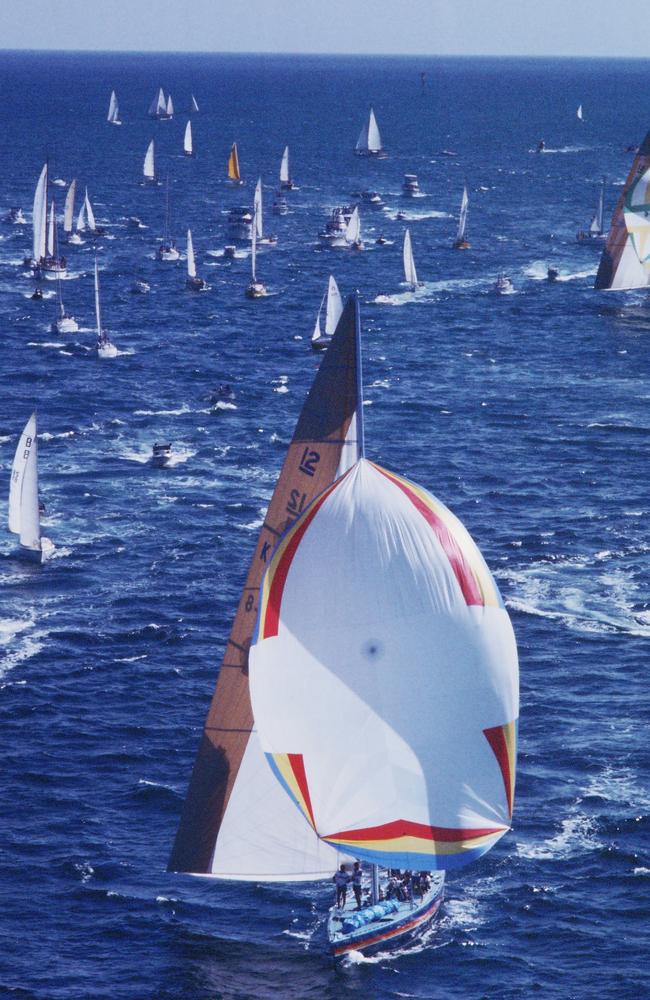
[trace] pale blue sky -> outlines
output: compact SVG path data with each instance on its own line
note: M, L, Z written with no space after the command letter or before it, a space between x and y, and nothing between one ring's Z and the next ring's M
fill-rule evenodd
M0 0L0 44L1 48L146 51L260 52L531 55L647 57L650 9L646 0L497 0Z

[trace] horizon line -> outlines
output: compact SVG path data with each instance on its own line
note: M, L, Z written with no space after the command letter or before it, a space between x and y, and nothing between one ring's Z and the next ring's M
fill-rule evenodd
M29 47L9 48L0 48L0 53L7 54L88 54L103 55L228 56L294 57L309 56L327 58L345 57L363 59L383 58L406 59L492 59L499 60L520 59L541 60L545 59L599 61L613 60L646 62L650 61L650 56L634 55L627 55L528 53L465 53L449 52L439 53L373 52L351 52L347 51L327 52L294 50L286 51L251 50L153 49L126 48L122 49L78 48L33 48Z

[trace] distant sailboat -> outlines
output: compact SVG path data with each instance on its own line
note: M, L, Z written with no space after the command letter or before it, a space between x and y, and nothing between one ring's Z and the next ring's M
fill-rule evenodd
M597 208L592 219L588 231L580 231L577 235L577 240L580 242L595 240L601 240L606 238L603 228L604 222L604 197L607 178L603 177L600 189Z
M86 228L94 235L103 235L104 231L102 228L97 226L93 209L86 187L83 207L85 211L86 223Z
M243 183L241 178L238 154L237 148L237 144L233 143L228 160L227 173L228 179L233 183L239 185Z
M52 332L63 334L78 332L79 327L74 317L66 314L63 302L60 275L57 275L57 315L51 326ZM57 254L56 228L53 223L52 227L53 237L53 246L54 254ZM52 204L52 216L54 219L54 201Z
M472 246L465 237L469 202L467 188L466 184L463 189L457 233L453 248L464 250L468 249Z
M311 340L311 349L319 351L324 350L329 346L343 311L343 301L338 286L334 277L330 275L327 288L320 305L313 334ZM321 317L325 305L325 324L324 333L321 327Z
M189 119L185 127L184 139L184 154L189 157L194 157L192 131L191 122Z
M256 229L257 241L259 244L273 245L277 244L277 237L273 235L264 236L263 213L262 184L261 178L259 178L255 188L254 199L254 217Z
M8 514L8 530L18 535L20 540L20 553L30 559L41 563L51 556L55 548L51 540L41 535L38 484L37 423L36 411L29 419L20 437L13 461L10 482Z
M361 237L361 220L358 206L355 206L346 228L345 237L346 242L352 249L359 250L363 250L364 246Z
M258 228L257 215L255 211L253 220L251 246L251 279L245 291L246 297L254 299L266 296L268 293L265 285L258 279L256 267L257 241L257 232Z
M34 270L34 274L38 278L42 276L55 278L66 274L66 262L65 257L59 257L54 253L55 237L55 222L54 215L48 202L48 166L47 161L41 172L35 191L32 216L33 224L33 255L30 261Z
M292 180L290 172L289 147L286 146L283 153L280 169L280 190L298 190L297 186Z
M73 232L74 220L74 205L76 193L76 179L73 179L70 184L66 196L64 207L64 218L63 227L67 243L75 244L80 244L84 242L79 235Z
M368 121L363 126L355 147L355 155L368 156L381 157L385 155L379 130L373 108L370 108Z
M100 294L99 275L97 261L95 258L94 271L95 305L96 313L97 351L99 358L108 359L116 357L118 353L116 346L111 341L107 332L102 326L100 303Z
M172 99L171 94L167 96L166 109L166 116L169 120L174 116L174 108Z
M107 119L108 122L115 125L121 125L122 123L119 117L119 107L115 91L113 90L110 97Z
M405 282L414 292L419 284L415 265L410 232L407 228L404 235L403 250L403 258Z
M580 121L584 121L583 110L582 104L580 104L577 109L576 115L578 120Z
M206 281L197 275L196 264L191 231L188 227L187 234L187 274L186 285L188 289L195 291L207 291L209 287Z
M151 103L148 113L150 117L160 120L165 120L170 118L171 116L168 112L168 102L165 97L163 89L161 87ZM172 114L173 112L173 103L172 105Z
M160 245L157 250L157 254L158 260L172 262L180 259L180 253L176 246L175 241L170 234L170 222L171 218L169 180L167 175L165 205L165 220L163 237Z
M143 167L144 183L148 185L158 185L158 181L155 169L155 146L153 138L149 144L145 155Z
M194 95L193 94L191 95L190 110L192 112L199 112L199 108L198 104Z
M595 288L602 290L617 290L648 287L650 283L650 132L648 132L637 153L613 214L611 225L596 277Z

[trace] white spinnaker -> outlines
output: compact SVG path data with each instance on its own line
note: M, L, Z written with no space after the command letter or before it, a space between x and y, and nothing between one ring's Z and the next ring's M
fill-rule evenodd
M367 147L370 152L379 152L382 148L382 143L379 130L373 109L371 107L369 115L367 142Z
M118 120L119 112L118 104L116 94L113 89L110 96L108 113L107 120L112 123Z
M403 252L403 260L404 266L405 282L414 286L418 284L417 274L413 255L410 232L407 228L404 235Z
M281 162L280 173L280 180L281 184L285 184L289 182L290 178L289 165L289 147L286 146L283 153Z
M148 145L144 160L143 171L145 179L150 180L155 180L154 143L153 138Z
M277 635L259 638L250 648L250 681L253 711L262 748L266 753L302 755L317 832L323 836L403 821L455 830L496 829L499 836L511 825L504 777L484 730L514 722L518 714L518 674L516 648L510 620L502 605L468 605L440 538L406 493L379 469L363 459L333 489L310 520L286 568ZM436 500L455 547L491 581L482 558L463 526ZM383 863L387 852L366 850L363 857ZM326 627L321 613L323 593L327 594L327 620L337 627ZM283 550L277 549L269 574Z
M50 258L54 256L55 248L55 205L53 200L50 205L49 217L49 221L47 229L47 254Z
M93 231L96 229L96 223L93 209L86 188L85 193L85 199L84 201L86 213L88 228Z
M195 259L191 230L188 227L187 234L187 269L188 277L195 278L197 274L196 270Z
M37 262L46 255L47 222L47 193L48 167L46 162L42 169L35 191L33 206L33 260Z
M255 188L254 197L254 206L255 228L258 239L262 239L263 235L263 216L262 193L262 185L261 178L259 178Z
M343 311L344 304L338 286L334 277L330 275L328 283L326 315L325 322L325 334L328 336L333 336Z
M467 220L469 199L468 196L467 186L465 185L463 189L457 234L457 240L461 240L464 238Z
M70 184L66 196L64 207L64 220L63 224L64 232L68 234L72 232L73 227L74 205L76 190L76 179L73 179Z
M185 130L184 137L184 151L186 154L191 155L193 151L192 132L191 123L188 119Z
M345 237L346 241L350 243L354 243L359 241L361 237L361 224L359 211L357 206L355 206L346 228Z
M8 521L9 531L19 535L21 544L29 548L40 549L40 524L38 498L37 422L36 413L32 413L20 437L13 461L10 483Z

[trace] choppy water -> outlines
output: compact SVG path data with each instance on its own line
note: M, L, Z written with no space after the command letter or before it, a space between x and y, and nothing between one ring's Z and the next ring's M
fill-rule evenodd
M647 63L3 54L0 66L0 208L29 207L46 152L53 176L86 185L108 237L97 241L106 323L123 355L100 363L93 352L92 243L71 249L64 299L83 329L73 336L51 334L54 301L31 302L32 281L20 261L31 245L29 227L0 226L1 361L0 461L6 483L17 436L34 406L40 411L42 495L57 557L43 569L16 562L8 534L0 551L1 820L0 995L31 998L430 998L636 998L648 995L649 787L647 652L650 633L647 452L650 439L647 294L606 295L592 291L599 250L574 241L595 208L599 178L608 175L607 216L630 165L624 147L641 139L647 126ZM327 888L212 884L164 873L185 788L243 575L288 439L318 361L308 348L314 317L331 270L344 292L361 289L368 454L437 493L469 526L497 577L516 625L522 668L521 752L514 829L485 860L450 881L443 917L424 944L403 955L333 966L323 952ZM260 172L268 207L287 141L300 190L290 195L291 215L266 220L280 244L260 252L259 271L274 295L254 304L243 298L249 260L223 261L226 211L250 200ZM206 296L184 292L184 269L152 258L164 218L164 192L139 186L144 148L155 134L161 175L170 174L173 228L180 243L191 224L201 272L213 285ZM367 186L383 194L386 210L361 209L367 252L322 251L315 239L329 209ZM391 158L371 164L350 153L371 102ZM414 296L401 289L401 207L406 209L423 288ZM470 187L470 252L450 250L464 178ZM173 122L151 123L145 112L159 84L171 91L178 113ZM246 186L234 192L223 181L228 148L237 139ZM190 92L202 106L194 121L196 160L180 156ZM235 385L236 409L213 416L207 397L224 380ZM172 440L178 460L164 471L146 464L154 440ZM399 187L404 172L417 172L426 198L404 204ZM114 129L103 121L111 88L117 89L124 125ZM499 272L511 276L517 294L499 298L490 291ZM149 297L129 294L134 274L152 283ZM543 281L548 263L560 268L561 282ZM148 229L127 231L129 215L139 215ZM548 154L528 153L543 136ZM380 231L393 243L373 245Z

